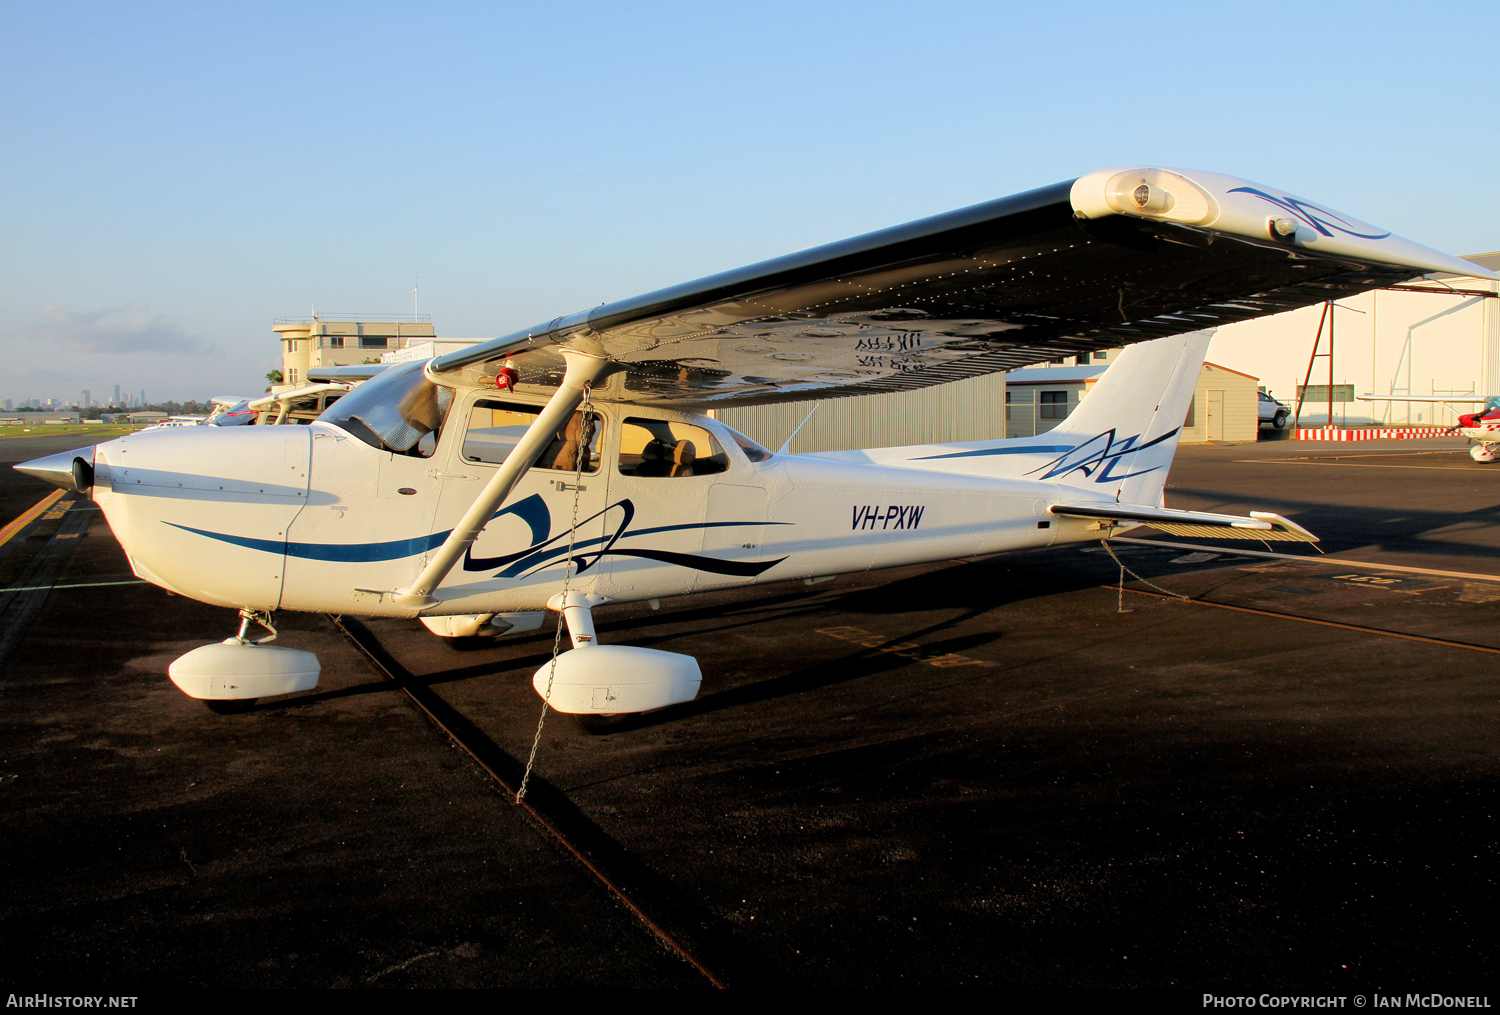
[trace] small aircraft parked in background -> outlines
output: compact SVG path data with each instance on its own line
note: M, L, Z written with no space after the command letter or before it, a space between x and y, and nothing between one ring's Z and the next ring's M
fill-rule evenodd
M1459 415L1457 424L1450 430L1477 442L1470 450L1470 456L1477 462L1487 464L1495 462L1500 444L1500 396L1465 395L1453 396L1378 396L1367 394L1356 397L1362 401L1402 402L1424 404L1443 404L1451 407L1463 405L1481 405L1477 411Z
M239 635L181 656L169 672L182 691L220 707L315 686L320 667L311 653L271 646L274 609L416 618L440 636L496 636L537 628L548 609L562 613L574 646L535 674L534 687L554 709L586 716L646 711L695 698L702 676L692 657L633 646L598 645L590 611L600 605L1093 540L1141 523L1178 535L1306 541L1317 537L1275 513L1241 516L1165 508L1164 482L1213 328L1448 270L1475 274L1475 266L1278 190L1212 173L1116 167L1041 189L817 248L575 314L423 362L323 371L324 381L370 377L305 426L198 427L134 435L17 467L93 495L139 576L176 593L240 611ZM1128 346L1067 420L1035 437L805 455L775 454L706 412L721 407L902 391L1121 345ZM271 632L257 642L246 635L252 622Z
M216 408L206 417L193 417L198 425L229 427L249 425L274 425L290 423L310 423L325 411L329 405L353 388L354 384L347 382L319 382L285 390L279 393L253 397L215 396L212 400Z

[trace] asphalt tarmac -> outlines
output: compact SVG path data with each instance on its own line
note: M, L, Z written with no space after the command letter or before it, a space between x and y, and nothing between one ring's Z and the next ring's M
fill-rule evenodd
M1115 540L1116 555L1136 574L1119 593L1117 564L1095 544L749 589L596 611L601 640L693 653L706 676L699 700L594 736L554 713L543 731L532 798L640 906L730 986L1186 987L1220 992L1465 990L1490 980L1495 954L1500 549L1500 469L1470 463L1460 439L1333 444L1290 442L1180 448L1169 482L1168 506L1283 512L1316 531L1333 558L1274 543L1297 560ZM17 992L193 986L706 986L710 984L525 812L326 617L282 614L283 644L317 651L325 669L319 689L223 717L180 695L164 675L175 655L233 633L233 615L133 583L128 566L98 513L72 497L0 551L0 647L12 639L0 676L0 809L6 830L0 960ZM440 641L415 622L381 620L349 625L491 767L512 778L534 737L540 704L528 681L551 654L552 630L478 646ZM8 520L48 488L5 469L0 492ZM10 440L0 457L14 462L59 449Z

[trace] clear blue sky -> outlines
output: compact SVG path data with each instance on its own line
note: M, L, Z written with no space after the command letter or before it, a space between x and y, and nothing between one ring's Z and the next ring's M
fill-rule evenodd
M1489 3L803 3L166 4L0 3L0 204L2 397L106 395L116 383L161 399L256 391L279 358L271 318L319 311L410 311L413 275L441 336L485 336L789 251L1126 163L1208 168L1283 187L1455 254L1500 249L1494 68L1500 5Z

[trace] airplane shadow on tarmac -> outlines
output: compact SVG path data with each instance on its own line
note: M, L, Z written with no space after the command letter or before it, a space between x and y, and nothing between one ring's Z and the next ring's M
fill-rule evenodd
M940 636L995 609L1030 599L1100 587L1117 577L1112 561L1100 554L1078 552L1083 547L1068 546L995 556L955 567L940 568L876 586L844 591L802 592L803 587L729 605L718 603L664 613L653 612L617 619L596 618L596 626L606 642L655 647L684 638L683 626L691 627L690 637L697 638L768 625L780 627L800 621L837 618L842 615L905 615L919 602L924 610L960 611L890 641L920 642L924 657L964 653L993 644L1005 636L1001 630L944 638ZM689 702L648 713L620 717L592 732L614 733L663 725L691 717L801 694L878 675L911 664L913 659L881 647L850 646L856 650L832 664L822 662L791 672L710 693ZM532 648L527 654L455 667L407 679L431 688L495 675L498 670L529 673L547 664L552 656L552 632L541 632L503 645L507 649ZM256 705L252 711L306 706L347 697L397 690L396 684L385 680ZM1166 565L1171 553L1129 545L1115 547L1116 553L1131 558L1131 567L1151 577L1199 569ZM444 647L463 655L497 648L493 639L444 639ZM996 581L996 565L1015 570L1018 580ZM984 675L996 672L994 667L982 667Z
M678 625L700 619L729 619L727 623L693 631L695 638L769 622L779 626L800 618L911 613L911 603L922 603L925 609L959 609L959 613L889 640L905 643L919 642L924 658L960 654L992 644L1004 637L1004 631L991 631L927 641L999 607L1035 597L1098 587L1103 576L1095 560L1084 560L1077 573L1061 574L1053 569L1039 570L1032 581L1000 585L981 563L956 570L945 568L874 587L818 596L814 602L798 602L799 608L763 616L744 616L766 612L769 607L800 600L799 596L779 596L747 603L739 610L715 607L598 625L601 633L617 633L629 643L648 647L681 636L677 631L661 637L641 636L641 628L663 624ZM797 670L703 695L692 701L644 714L622 716L590 732L613 733L649 728L729 709L810 692L879 675L912 664L914 659L883 646L860 647L832 663L822 661ZM1009 667L983 663L973 677L990 676ZM1061 655L1076 650L1076 645L1058 649ZM545 665L548 655L534 658L537 665ZM1037 661L1029 658L1015 665L1029 665ZM429 682L451 679L446 673Z
M1333 552L1373 546L1383 551L1427 555L1460 555L1500 559L1500 503L1469 511L1440 510L1307 501L1256 493L1253 508L1285 514L1321 538L1324 551ZM1195 510L1242 512L1245 500L1226 496L1222 490L1212 491L1173 486L1170 490L1176 506L1182 506L1179 498L1193 498ZM1433 532L1474 533L1487 529L1495 530L1496 546L1432 540Z

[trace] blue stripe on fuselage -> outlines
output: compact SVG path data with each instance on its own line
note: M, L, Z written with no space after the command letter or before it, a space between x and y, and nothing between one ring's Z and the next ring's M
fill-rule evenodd
M909 460L918 461L1002 455L1027 454L1046 454L1072 451L1074 445L1059 446L1000 447L937 455L925 456Z
M449 531L405 539L374 543L328 544L262 539L218 533L168 522L172 527L242 547L298 558L334 562L364 563L400 559L427 552L441 545L449 535ZM491 519L512 513L528 525L533 544L544 541L549 533L551 521L544 499L535 493L513 505L497 511Z

